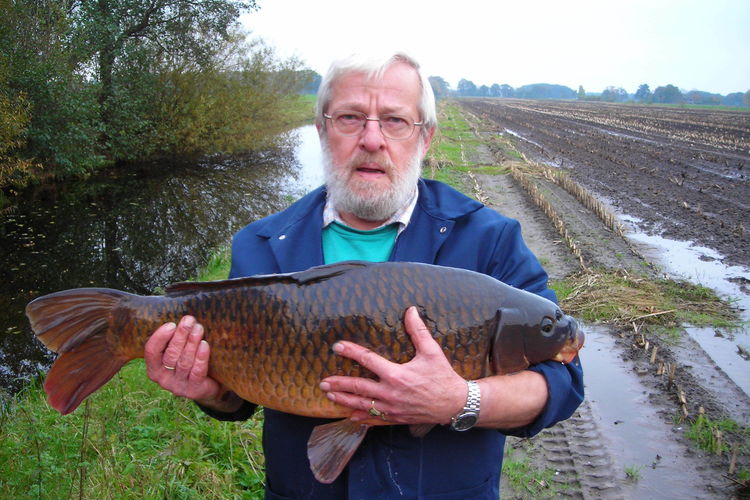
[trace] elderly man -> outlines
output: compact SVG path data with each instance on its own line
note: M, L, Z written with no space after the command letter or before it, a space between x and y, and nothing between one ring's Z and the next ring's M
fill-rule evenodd
M231 277L304 270L315 265L353 259L376 261L413 261L470 269L554 300L554 293L547 288L547 275L522 240L519 225L439 182L419 179L421 162L436 130L435 101L429 84L412 58L399 53L379 63L352 58L335 62L322 82L318 97L316 122L324 154L325 184L283 211L246 226L233 239ZM529 436L571 415L583 398L582 371L578 360L568 365L548 361L518 373L467 381L456 374L413 307L406 313L405 324L418 352L410 363L394 364L355 344L341 341L334 348L339 355L354 359L377 375L377 380L332 375L319 384L331 400L355 410L351 419L364 419L373 406L397 424L440 424L422 438L412 437L406 425L373 427L339 479L322 485L311 474L305 448L312 429L325 421L265 409L263 444L266 458L267 498L388 498L392 497L497 498L505 434ZM149 377L174 394L196 400L207 414L223 420L247 420L256 409L206 376L211 346L202 340L203 327L187 316L177 325L164 325L153 334L145 349Z

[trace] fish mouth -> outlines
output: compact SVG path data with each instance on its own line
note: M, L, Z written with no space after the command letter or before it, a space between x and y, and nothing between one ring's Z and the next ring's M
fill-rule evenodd
M568 339L557 354L552 359L566 364L572 362L583 347L585 342L585 334L579 329L577 321L571 317L567 317L568 321L569 335Z

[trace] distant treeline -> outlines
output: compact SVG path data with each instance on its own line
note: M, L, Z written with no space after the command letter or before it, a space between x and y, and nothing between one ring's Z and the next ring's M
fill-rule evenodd
M461 79L454 90L441 76L430 76L429 79L436 97L489 97L543 99L574 99L597 100L609 102L619 102L634 101L646 103L686 104L709 105L738 106L750 106L750 90L744 93L740 92L732 93L725 96L697 90L683 92L673 84L658 87L652 92L648 84L642 84L634 94L629 94L624 88L611 86L598 93L587 93L581 85L576 91L566 86L542 83L526 85L516 88L506 84L476 85L471 80Z
M249 41L238 22L241 13L255 10L255 0L213 0L209 2L176 2L172 0L99 0L95 2L48 0L0 0L0 149L0 198L32 180L85 174L103 166L119 162L151 160L217 152L232 152L254 148L282 123L289 104L311 76L296 59L281 60L260 40Z

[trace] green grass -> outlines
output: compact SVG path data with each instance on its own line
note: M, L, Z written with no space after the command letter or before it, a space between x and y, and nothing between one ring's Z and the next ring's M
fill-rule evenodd
M499 167L485 166L479 168L471 162L472 152L481 142L475 135L461 110L460 106L452 102L441 101L438 108L439 127L427 156L424 175L439 181L444 182L464 192L470 192L466 173L470 171L480 173L500 173Z
M0 402L0 498L165 498L194 499L263 498L263 459L261 447L261 416L246 422L222 422L209 418L190 401L174 397L147 379L143 359L138 359L128 364L104 387L92 395L73 414L62 416L48 406L40 377L15 396ZM228 251L223 249L216 252L199 276L201 280L224 279L229 269Z
M226 279L229 274L231 263L231 253L230 248L227 246L217 250L210 256L207 264L198 274L194 281L213 281Z
M259 419L241 423L227 423L208 418L191 402L174 397L146 378L144 360L136 360L127 365L102 389L91 396L73 414L61 416L47 405L40 381L33 382L22 392L3 404L0 414L0 468L3 472L0 482L0 498L260 498L263 494L262 454L259 448L261 428Z
M506 452L502 468L502 474L508 486L513 489L512 495L507 492L503 492L504 495L512 496L513 498L528 498L532 499L543 498L557 498L560 492L560 484L553 481L556 471L552 468L538 469L533 467L528 458L515 459L510 449L506 447Z

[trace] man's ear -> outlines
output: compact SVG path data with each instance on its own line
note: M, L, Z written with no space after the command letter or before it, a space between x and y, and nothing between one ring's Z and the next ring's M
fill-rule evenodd
M431 145L432 140L435 132L436 132L436 127L431 127L426 135L422 140L424 141L423 146L424 146L423 151L423 158L427 153Z

